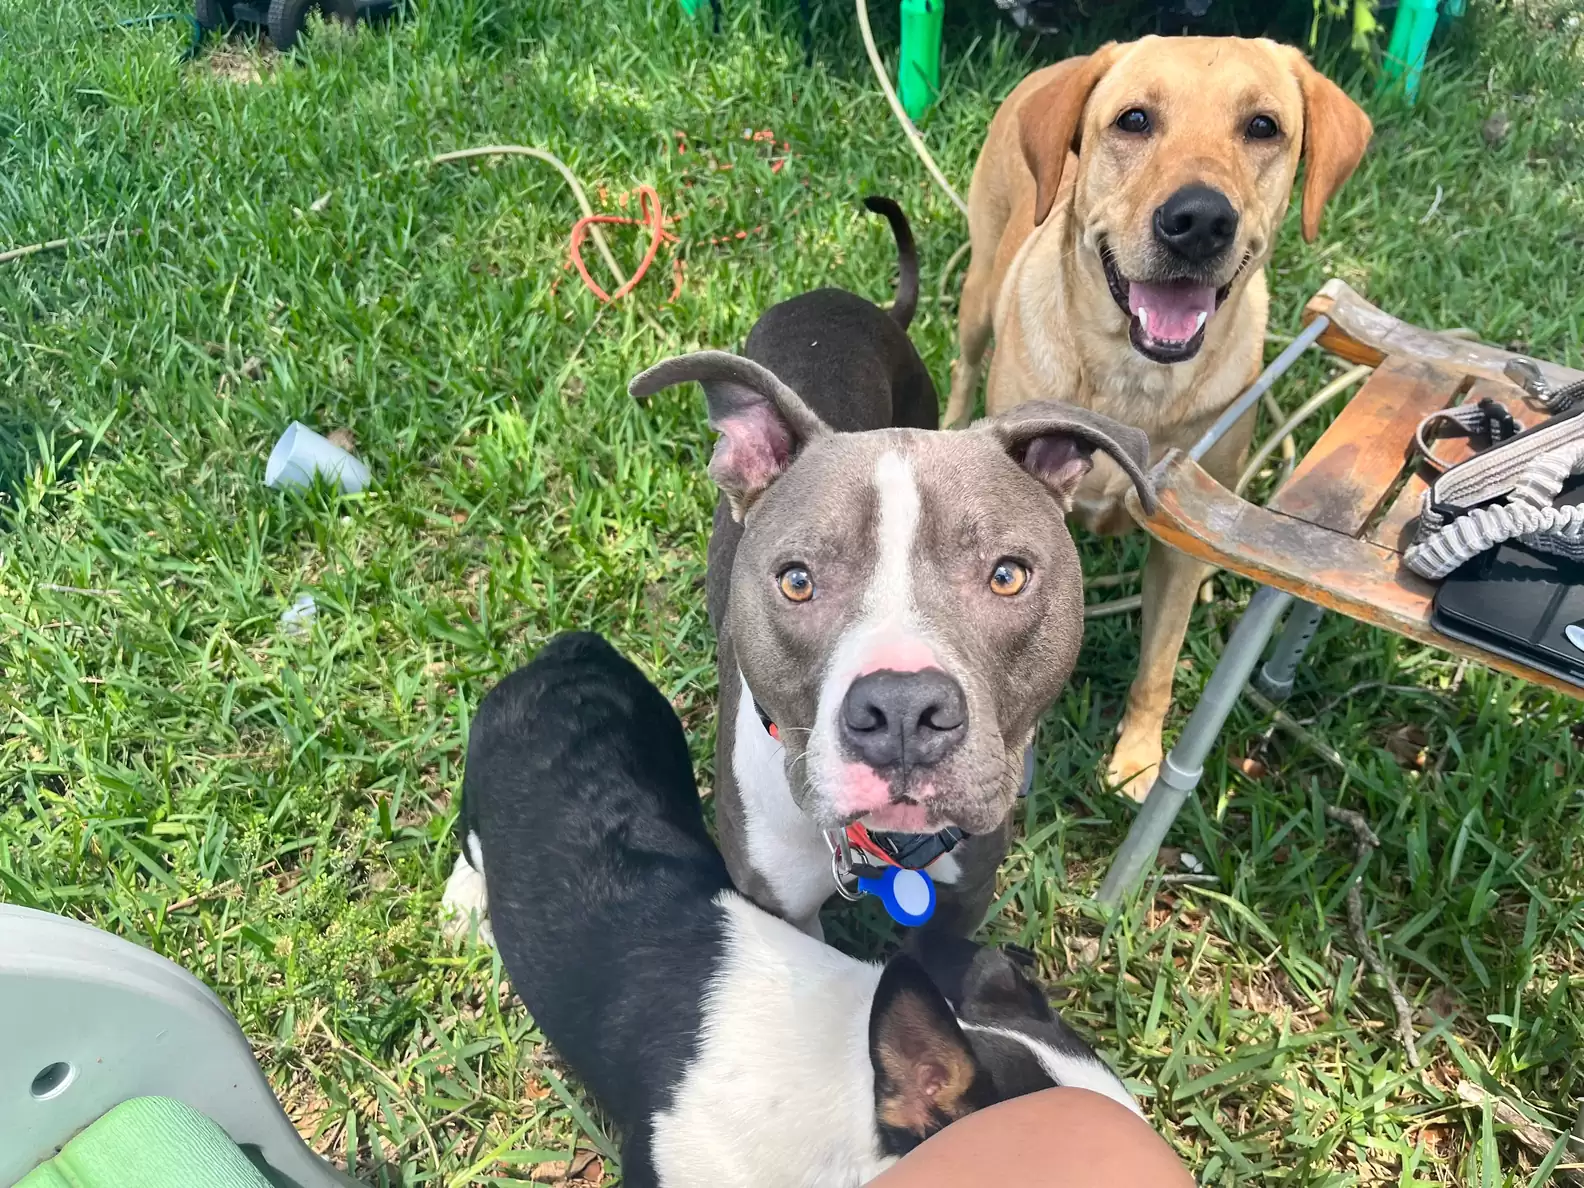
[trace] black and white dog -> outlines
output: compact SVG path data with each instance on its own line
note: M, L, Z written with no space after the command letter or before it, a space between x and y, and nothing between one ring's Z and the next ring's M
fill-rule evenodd
M485 696L471 727L459 824L466 843L445 891L444 909L452 934L488 919L513 985L546 1036L622 1129L624 1184L742 1188L858 1188L944 1124L995 1101L1059 1084L1090 1088L1138 1110L1122 1083L1056 1015L1007 954L963 941L921 939L918 959L899 955L883 966L846 957L734 892L720 854L706 831L682 728L670 705L636 668L596 635L561 636ZM925 968L939 968L945 994Z

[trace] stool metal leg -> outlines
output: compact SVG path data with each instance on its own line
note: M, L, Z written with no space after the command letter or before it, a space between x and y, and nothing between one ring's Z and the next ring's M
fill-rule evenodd
M1273 702L1285 701L1291 694L1296 670L1315 634L1324 613L1323 609L1315 604L1300 602L1291 610L1269 658L1256 675L1254 681L1256 688Z
M1228 643L1178 741L1165 758L1149 794L1103 882L1097 897L1102 906L1113 907L1138 881L1153 859L1177 814L1202 777L1204 763L1292 596L1269 587L1256 592Z

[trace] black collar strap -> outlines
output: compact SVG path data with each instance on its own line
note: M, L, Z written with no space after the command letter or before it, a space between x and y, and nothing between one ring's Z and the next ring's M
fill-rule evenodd
M967 835L960 829L952 827L930 834L918 834L867 830L860 825L848 826L847 835L853 849L855 862L866 859L913 870L923 869L953 850Z

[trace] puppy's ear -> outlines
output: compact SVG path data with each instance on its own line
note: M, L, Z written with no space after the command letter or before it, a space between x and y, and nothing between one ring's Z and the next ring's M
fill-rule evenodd
M1037 185L1034 221L1036 226L1043 224L1056 200L1068 154L1079 152L1082 118L1090 93L1121 52L1115 42L1104 45L1090 55L1066 60L1055 69L1050 80L1023 101L1018 113L1021 151Z
M902 1154L951 1122L987 1104L994 1093L981 1076L979 1064L944 996L912 958L899 954L887 964L876 989L869 1021L869 1050L874 1071L876 1119L887 1153Z
M1302 195L1301 228L1306 243L1316 240L1324 207L1357 168L1370 142L1373 126L1368 116L1344 91L1310 63L1299 50L1290 49L1294 70L1301 88L1305 107L1303 151L1306 171Z
M979 422L976 428L994 435L1016 462L1051 489L1064 511L1070 510L1079 484L1092 467L1092 452L1098 448L1110 456L1133 482L1145 513L1152 515L1156 504L1154 490L1146 471L1150 461L1150 447L1144 431L1093 412L1056 401L1035 401L1021 404L999 416Z
M760 364L729 352L711 350L670 358L646 370L629 382L629 393L643 399L665 387L697 380L705 389L709 426L720 433L709 467L710 475L727 497L735 520L741 521L754 500L782 473L808 442L831 431L788 386Z
M982 947L971 964L964 982L963 998L958 1006L961 1018L978 1023L1050 1021L1056 1018L1043 989L1002 948Z
M930 981L944 996L954 1011L960 1011L970 970L982 947L975 942L939 929L908 929L901 950L918 963Z

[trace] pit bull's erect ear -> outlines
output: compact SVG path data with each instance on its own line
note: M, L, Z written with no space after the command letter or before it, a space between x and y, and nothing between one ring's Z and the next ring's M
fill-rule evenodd
M945 998L914 959L900 954L888 963L878 983L870 1012L869 1045L874 1074L876 1118L887 1153L901 1154L954 1120L988 1104L993 1091L984 1084L978 1062Z
M1083 114L1092 90L1122 51L1115 42L1103 45L1092 54L1066 60L1056 67L1050 80L1023 101L1017 113L1021 152L1036 182L1035 227L1044 223L1056 199L1069 153L1079 153Z
M1035 401L1022 404L999 416L979 422L976 428L993 434L1017 463L1048 486L1064 509L1070 510L1078 485L1092 467L1092 453L1097 448L1109 455L1133 482L1145 513L1152 514L1156 505L1154 489L1146 472L1150 462L1150 448L1145 432L1093 412L1056 401Z
M1306 172L1302 195L1301 228L1306 243L1317 238L1323 208L1357 168L1370 142L1373 126L1368 116L1343 90L1312 65L1298 49L1289 49L1294 72L1300 85L1305 107L1303 149Z
M670 358L644 371L629 383L630 394L641 399L672 385L697 380L706 392L709 425L720 433L709 467L710 475L727 497L735 520L741 522L749 506L787 467L808 441L831 431L792 390L767 369L752 360L727 352L711 350Z

